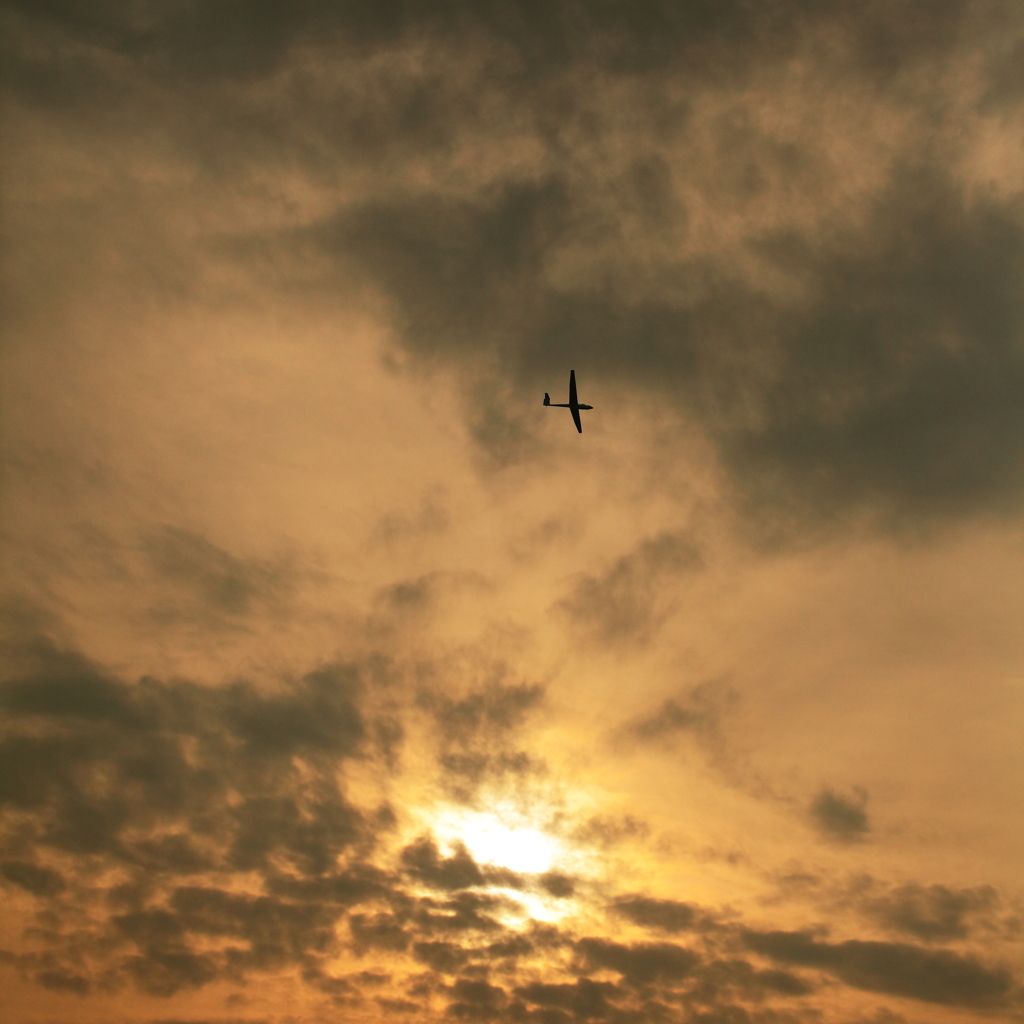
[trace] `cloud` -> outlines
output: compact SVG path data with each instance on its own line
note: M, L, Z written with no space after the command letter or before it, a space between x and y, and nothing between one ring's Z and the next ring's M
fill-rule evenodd
M1020 929L1011 896L990 885L966 887L916 881L893 883L860 872L841 880L804 873L796 873L779 878L779 898L786 902L807 901L819 919L836 920L853 914L874 933L880 928L900 939L929 944L956 942L962 950L965 944L998 936L1010 937Z
M15 650L19 674L0 684L0 765L0 845L12 850L34 845L39 856L55 858L61 869L9 856L2 864L4 878L51 905L58 918L104 901L110 914L91 938L54 933L41 983L77 991L85 957L155 995L168 996L215 980L312 960L335 942L333 926L347 906L390 892L384 872L358 862L358 853L391 827L387 814L367 813L349 802L339 788L336 772L344 760L372 756L375 749L362 703L366 691L357 666L325 666L267 693L242 680L214 690L185 681L163 682L149 678L127 685L85 657L35 636ZM204 877L242 876L257 871L270 894L230 892L203 882ZM204 936L238 941L215 955L195 948ZM339 858L356 861L339 871ZM117 883L101 883L114 870Z
M69 659L59 652L47 652L37 675L3 685L0 702L10 713L69 723L65 733L10 733L0 747L0 756L8 765L3 793L9 803L45 811L44 843L68 850L112 853L126 861L163 849L184 854L184 844L164 837L139 836L142 847L127 843L123 835L168 817L201 822L218 808L232 838L223 855L239 870L264 864L271 852L285 852L314 870L323 870L338 850L352 844L362 831L361 817L326 780L284 794L267 790L267 759L359 756L364 750L364 724L351 696L357 680L355 671L341 666L308 673L287 695L263 695L245 681L214 691L183 682L166 684L150 679L131 687L107 678L82 661L77 675L66 672ZM103 766L121 785L108 791L88 783L86 769ZM208 763L194 766L184 754L185 737L200 742ZM236 786L243 798L229 807L229 791ZM195 835L211 834L210 825L189 830ZM289 774L286 769L271 785L279 785ZM313 820L304 816L311 807L317 810Z
M421 908L416 917L417 923L425 933L450 932L477 932L490 933L501 931L503 927L494 917L480 911L496 913L519 908L518 902L503 895L471 892L458 892L442 903L427 899L421 900ZM484 884L501 884L501 880L489 879Z
M339 253L359 252L361 263L401 310L400 337L415 351L443 360L472 359L482 339L500 353L511 372L531 379L568 365L588 365L591 373L661 391L708 426L749 514L780 526L793 514L819 524L856 508L875 508L894 523L909 515L953 516L1019 506L1023 450L1017 442L1024 375L1014 340L1024 319L1017 272L1024 254L1024 223L1017 205L968 196L947 173L918 165L897 165L865 213L866 223L851 224L833 240L791 229L749 238L749 249L796 281L803 300L758 294L752 281L726 278L724 268L706 298L688 304L675 297L695 270L667 268L665 295L634 302L613 293L557 291L542 273L599 214L562 179L504 187L484 203L428 198L348 213L331 243ZM530 450L522 438L480 423L476 438L508 459ZM601 607L618 594L620 604L632 604L631 565L625 561L607 576ZM700 335L723 338L728 360L707 350ZM764 339L754 352L746 338ZM644 619L638 610L626 622Z
M745 960L731 957L727 959L712 960L702 964L686 994L685 1001L692 1006L723 1007L736 1000L748 1000L762 1002L771 997L795 998L810 995L817 987L805 978L786 971L776 970L759 970Z
M4 681L0 690L0 701L9 712L19 715L106 721L131 727L141 725L138 709L132 706L127 689L104 675L97 666L77 652L59 649L44 637L32 637L17 644L12 652L22 673Z
M771 99L741 100L728 90L730 76L761 73L775 81L784 51L761 45L773 32L748 6L736 6L727 18L745 44L732 49L714 86L704 85L668 139L651 130L653 93L688 81L685 60L676 74L652 58L630 106L644 130L623 126L617 109L584 91L598 67L628 88L637 84L601 44L573 55L558 85L572 96L566 122L539 139L537 162L453 194L439 186L351 205L318 228L320 242L348 273L356 268L390 299L400 342L425 360L471 366L470 415L478 440L502 464L536 453L530 430L513 410L494 400L503 380L531 388L553 371L584 364L594 376L659 397L703 423L728 468L740 506L769 533L793 524L821 526L867 508L889 527L918 516L950 517L1020 507L1022 369L1015 342L1024 314L1018 283L1024 241L1019 202L971 192L954 174L955 145L930 131L930 111L892 104L891 117L912 122L906 149L869 155L877 181L844 209L846 181L824 187L832 169L814 137L773 133L759 104L771 108ZM919 18L878 10L814 17L804 5L782 5L787 46L800 46L788 32L808 32L803 58L815 66L823 57L812 41L833 34L848 41L839 61L817 71L856 105L860 91L930 60L940 64L965 43L955 28L967 7L950 4L926 31ZM686 245L687 201L742 215L756 202L785 212L773 223L752 223L738 245ZM538 120L549 95L544 81L530 89L507 84L501 99ZM825 217L815 219L786 196L802 177L816 183ZM642 35L647 55L664 41L644 33L665 20L660 14L623 27L627 40ZM683 47L693 57L723 56L707 31L697 32ZM643 146L631 163L599 164L596 152ZM663 253L652 240L651 221L679 234ZM683 166L676 153L697 137L708 148ZM484 352L501 366L482 384L476 379ZM691 112L711 95L719 118ZM570 163L545 158L566 148L574 154ZM476 124L463 110L447 126ZM929 139L928 160L919 157L919 133ZM667 34L682 44L674 18ZM588 114L590 133L577 125Z
M226 623L251 615L257 610L279 614L286 609L298 582L298 573L287 562L237 558L199 535L179 528L165 526L146 537L142 546L152 570L161 583L161 597L149 613L161 623L199 619L208 627L219 621Z
M780 962L826 970L853 987L945 1005L984 1008L1005 1006L1012 988L1012 977L1006 969L985 967L975 959L945 950L933 950L902 944L854 940L833 944L816 941L808 932L745 932L744 941L751 950Z
M434 563L474 558L454 533L475 507L469 486L490 487L486 513L557 454L526 405L571 365L608 398L593 415L601 429L583 438L599 476L643 436L676 478L689 477L695 434L730 528L736 519L757 543L806 545L857 522L899 534L928 523L1016 514L1024 502L1024 214L1014 161L1021 90L1014 6L999 0L824 7L803 2L183 2L170 5L11 0L3 10L13 259L5 282L13 313L16 376L24 359L38 379L14 461L32 515L43 505L84 522L90 541L51 534L50 510L27 545L11 534L26 588L67 609L105 662L76 650L54 623L23 613L0 681L0 879L21 951L0 953L3 964L69 1001L132 986L154 997L220 999L219 986L288 991L313 1012L567 1024L587 1020L792 1024L836 1010L864 993L999 1014L1016 998L1010 972L988 960L1011 934L1011 915L982 877L963 888L902 876L898 884L822 884L785 905L762 903L748 921L753 856L719 858L707 891L740 893L731 909L678 885L682 847L734 849L747 839L716 831L710 797L683 798L698 818L664 850L664 821L650 803L616 817L606 796L639 767L576 749L544 675L466 648L445 659L432 628L468 622L445 604L454 592L530 600L525 578L485 577ZM352 568L353 589L378 587L359 638L308 635L338 619L335 610L301 608L299 567L209 538L309 525L275 514L299 506L325 506L323 485L305 491L293 458L319 476L325 447L290 455L309 439L283 412L283 449L262 456L257 476L206 483L226 465L190 373L286 354L296 409L315 346L350 345L335 313L363 317L397 376L435 373L459 389L476 484L455 474L435 500L351 519L368 526L367 559ZM659 631L700 577L718 569L661 480L632 495L615 521L539 507L514 548L480 520L490 558L546 572L581 543L597 553L553 607L568 630L538 630L538 647L583 641L595 657L627 658L664 639ZM434 806L551 789L546 825L568 852L552 869L533 876L478 862L466 844L443 845L429 831ZM648 756L693 741L721 768L734 770L721 732L729 697L719 684L670 690L653 684L613 735ZM165 464L145 389L132 428L102 415L113 393L170 364L123 356L181 343L175 331L197 334L195 365L159 389L178 424ZM240 644L270 623L296 628L243 651L217 687L161 671L137 680L124 669L148 661L131 633L142 622L166 666ZM866 791L821 790L806 809L835 859L860 855L855 843L873 834ZM815 937L802 928L800 898L840 912L862 930L846 942ZM125 622L104 613L110 578L139 596ZM717 641L687 646L673 663L712 673ZM230 319L242 308L271 326L255 340ZM708 622L732 623L740 605L716 604ZM187 529L153 509L187 507Z
M725 727L729 716L739 705L739 694L723 679L713 679L689 688L677 696L664 699L657 708L628 720L610 735L614 749L633 754L659 748L663 751L685 750L686 741L694 743L711 767L730 784L759 798L772 796L772 788L744 751L728 739Z
M670 740L679 733L693 733L711 746L722 746L721 721L723 712L727 706L736 702L737 696L717 680L694 686L679 698L667 698L656 711L632 721L623 728L622 732L627 738L645 743L655 740Z
M811 806L811 815L814 822L826 838L840 842L849 843L863 840L870 830L866 807L868 794L863 790L856 790L852 796L843 796L830 789L823 789L816 797Z
M902 933L927 942L937 942L965 939L976 929L990 930L998 927L996 913L1002 901L994 886L958 888L937 884L927 885L908 883L887 888L869 877L851 882L848 899L854 906L871 919L889 930Z
M424 1007L420 1004L403 999L392 999L378 996L375 1000L383 1010L390 1013L410 1014L415 1013L423 1013Z
M0 871L7 880L37 896L50 897L59 894L65 887L65 881L58 871L30 863L15 861L7 861L0 864Z
M817 508L822 516L851 505L876 501L890 516L959 515L981 509L1019 508L1022 449L1015 439L1024 372L1013 338L1019 333L1024 307L1015 270L1024 258L1024 224L1018 204L966 197L962 188L934 166L896 165L885 191L875 199L865 227L824 252L793 237L771 244L778 258L790 260L813 280L813 301L792 313L780 332L782 365L774 383L763 390L764 417L758 427L732 432L722 451L753 502Z
M452 985L451 994L456 1000L448 1006L448 1014L460 1019L487 1019L492 1016L494 1011L504 1006L507 1001L507 993L501 987L492 985L485 981L460 978Z
M539 881L544 890L552 896L561 899L572 897L575 891L575 883L572 878L562 873L552 871L541 875Z
M92 660L31 633L12 648L14 675L0 683L0 871L5 882L44 903L57 920L102 906L90 934L52 932L47 957L16 957L14 962L42 984L68 991L91 991L96 977L126 980L161 998L223 979L241 984L246 977L301 968L311 984L335 1001L357 999L364 982L332 976L325 965L346 948L353 956L408 956L450 974L473 959L509 964L544 947L545 936L513 933L498 919L522 907L507 895L487 890L525 885L513 872L478 866L463 844L444 857L429 834L395 851L400 874L372 862L377 850L388 845L397 819L389 806L361 807L344 794L345 763L394 765L391 746L379 742L381 730L396 743L403 733L398 715L427 711L447 742L472 752L476 744L509 737L544 694L538 686L493 684L454 697L437 686L426 695L388 687L388 713L381 721L375 711L376 665L332 664L260 687L241 679L216 687L146 678L129 685ZM542 883L565 899L572 894L572 880L553 872ZM12 856L34 846L38 859Z
M469 959L470 953L459 946L447 941L427 941L416 943L413 948L415 957L436 971L449 974L455 974Z
M35 976L35 980L44 988L51 991L72 993L81 996L87 995L92 987L88 979L80 975L57 969L41 971Z
M442 859L436 841L425 835L402 851L402 861L408 871L415 877L435 888L453 890L482 885L485 881L482 872L464 846L458 846L452 856Z
M526 714L543 700L544 689L541 685L521 683L508 685L501 682L496 682L483 689L472 692L458 700L443 694L424 689L419 698L419 705L429 710L446 742L468 743L482 733L486 735L508 731L522 722Z
M525 1001L535 1005L563 1009L579 1020L602 1019L608 1016L610 1010L609 999L621 998L621 993L616 985L608 982L598 982L585 978L579 978L572 984L553 984L535 983L515 989L516 995Z
M575 838L584 843L604 847L610 847L627 840L647 838L650 831L649 825L644 821L628 814L620 817L615 817L599 815L591 817L579 825L574 831Z
M691 950L669 943L644 943L626 945L598 938L585 938L576 943L575 950L582 963L591 970L609 969L620 974L624 983L632 987L637 987L656 982L677 982L688 976L700 962L700 957Z
M696 909L689 904L672 900L658 899L635 895L617 897L611 907L614 911L639 925L672 933L689 930L697 924L698 918Z
M0 866L6 881L58 909L60 899L77 899L78 886L91 885L85 859L99 855L136 880L105 890L108 915L85 948L55 937L46 960L25 956L15 962L43 986L86 996L99 976L118 977L157 997L299 966L310 985L342 1006L391 981L330 974L326 966L346 948L353 956L406 958L445 978L449 1017L472 1020L561 1013L574 1020L605 1019L613 1012L661 1013L658 1007L682 1000L695 1021L745 1000L802 1000L818 992L813 980L782 968L759 969L742 959L715 959L673 942L618 942L615 929L579 938L539 926L516 932L501 921L518 903L506 893L511 880L480 867L462 845L445 857L428 834L399 850L400 876L361 859L389 820L348 803L327 780L335 766L373 753L366 683L357 664L318 669L271 693L237 682L213 691L184 682L126 685L89 660L39 640L20 653L21 675L1 685L7 754L44 741L47 770L8 780L7 800L33 815L40 850L63 859L64 870L8 857ZM1004 1006L1013 988L1009 972L955 952L860 940L829 944L801 932L738 931L746 948L783 966L825 971L853 988L952 1006L986 1009ZM857 906L883 924L931 940L963 936L965 916L991 907L991 892L908 885L863 896ZM505 735L539 699L539 692L520 686L476 691L460 699L438 692L426 705L451 738ZM666 934L704 932L715 947L735 926L708 927L713 915L699 904L629 893L612 897L608 909L615 918ZM570 951L572 979L536 979L537 958L560 946ZM99 766L125 783L116 802L82 784L84 766ZM555 900L576 898L576 880L554 871L538 881ZM212 878L250 877L255 871L263 891L230 891ZM398 1013L423 1004L391 994L378 997ZM473 972L501 966L504 981ZM187 760L178 744L187 738L193 752ZM241 799L228 803L228 786L238 789ZM595 843L609 829L591 826Z
M385 545L395 545L401 542L410 540L421 541L424 537L443 534L449 529L451 516L448 510L441 501L442 495L430 494L422 499L418 510L413 514L394 512L384 515L374 530L374 537Z
M620 558L600 576L586 575L576 583L570 595L559 603L559 607L573 623L602 644L639 643L646 641L666 617L671 602L666 602L665 590L685 574L699 570L703 564L698 545L686 534L666 532L644 541L632 552Z
M270 1024L269 1018L261 1018L217 1017L215 1018L207 1018L199 1021L168 1018L151 1019L145 1024ZM229 998L229 1004L233 1003Z
M439 745L436 760L441 773L440 782L457 801L471 803L482 786L543 776L546 770L545 762L534 754L519 748L515 738L531 713L542 706L546 688L540 684L504 682L507 666L486 664L482 670L491 679L481 687L475 687L460 695L450 694L435 686L421 686L415 703L430 716Z
M403 928L399 919L392 914L379 914L371 916L358 914L349 917L349 924L357 952L364 952L370 948L399 951L404 951L409 945L409 935Z
M596 9L570 3L525 10L498 0L472 5L388 3L368 13L352 3L330 4L317 0L304 0L281 10L268 4L244 13L228 3L211 8L194 3L142 11L108 3L85 12L56 0L43 6L16 1L9 6L27 20L45 23L67 35L149 65L151 72L180 80L218 76L244 79L271 73L297 41L328 40L358 54L395 45L404 36L428 34L436 38L502 36L520 61L514 85L538 76L555 75L568 64L588 57L599 60L610 73L637 74L675 65L681 52L689 58L682 67L692 75L701 72L701 51L709 49L723 60L722 75L737 74L768 40L785 49L812 12L801 2L775 2L762 9L740 2L667 8L656 3L609 4ZM879 64L883 55L891 64L915 57L920 50L944 50L953 44L960 4L939 4L932 19L922 19L917 12L892 12L879 6L844 20L856 33L855 43L864 60ZM393 132L412 131L412 125L394 125Z
M300 181L317 202L217 231L179 253L189 272L148 255L155 275L200 283L196 260L235 260L248 277L268 273L275 286L372 289L405 352L463 373L469 424L498 466L540 454L536 429L518 413L512 397L570 366L676 410L703 426L730 477L730 496L761 540L786 539L867 514L887 529L926 519L1001 513L1022 507L1021 359L1015 341L1024 319L1019 283L1024 237L1019 195L974 187L961 159L989 104L1018 101L1013 53L969 0L936 4L925 17L917 4L818 10L799 0L763 4L558 4L528 13L500 0L478 5L393 3L371 13L310 0L284 12L266 4L243 16L230 4L139 10L108 4L87 16L64 4L9 4L10 89L33 112L70 110L116 134L117 114L159 122L190 169L202 167L233 200L240 180ZM181 535L155 542L183 583L232 613L253 600L254 566L222 563ZM134 183L122 177L111 196L93 195L79 218L124 200ZM150 198L146 220L161 222L167 211ZM978 84L942 72L970 65ZM336 168L352 170L339 190Z

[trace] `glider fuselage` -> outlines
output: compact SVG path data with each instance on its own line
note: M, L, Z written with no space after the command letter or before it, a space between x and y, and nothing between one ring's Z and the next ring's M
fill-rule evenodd
M579 403L574 370L570 370L569 403L551 403L549 394L545 393L543 405L570 409L575 424L578 432L582 434L582 425L580 415L580 410L592 410L592 406Z

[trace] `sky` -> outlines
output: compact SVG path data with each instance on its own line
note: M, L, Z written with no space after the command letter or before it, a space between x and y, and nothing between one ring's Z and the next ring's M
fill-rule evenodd
M3 0L0 502L0 978L9 1024L433 1024L967 1024L1024 1019L1024 10L1017 0L517 0ZM584 430L541 398L564 402L575 370Z

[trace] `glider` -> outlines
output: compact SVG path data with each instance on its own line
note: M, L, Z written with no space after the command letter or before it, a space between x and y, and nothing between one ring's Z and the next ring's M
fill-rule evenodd
M547 406L569 408L578 432L582 434L582 428L580 416L580 410L592 410L592 406L578 403L575 372L571 369L569 387L569 403L551 403L549 394L545 393L543 405Z

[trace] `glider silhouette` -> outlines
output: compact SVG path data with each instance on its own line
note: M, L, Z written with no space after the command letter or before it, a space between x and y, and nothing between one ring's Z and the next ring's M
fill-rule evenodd
M571 369L569 387L569 403L551 403L549 394L545 393L543 405L547 406L569 408L578 432L582 434L582 428L580 416L580 410L592 410L592 406L578 403L575 372Z

